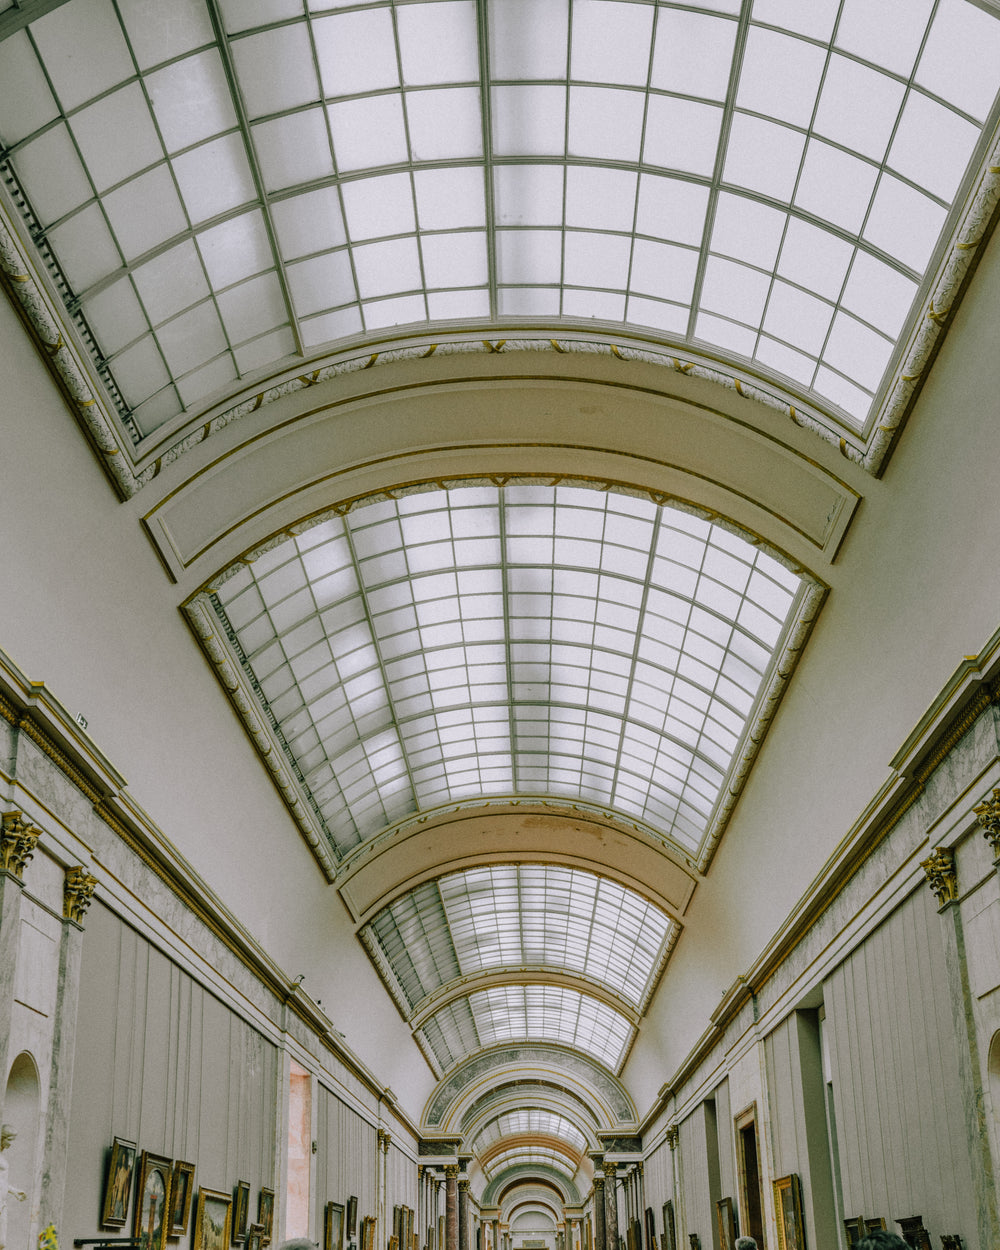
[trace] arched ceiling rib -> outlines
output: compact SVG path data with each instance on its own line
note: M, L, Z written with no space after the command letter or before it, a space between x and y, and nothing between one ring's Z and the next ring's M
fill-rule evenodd
M830 428L862 430L927 292L942 243L995 125L1000 29L995 13L968 0L916 0L901 25L894 7L844 0L800 6L777 0L704 0L693 5L614 0L385 0L349 5L329 0L190 0L167 7L138 0L14 0L0 27L0 76L13 84L0 111L0 145L12 200L124 425L137 443L258 373L346 342L365 342L397 326L482 327L508 337L522 327L588 326L653 339L771 377L814 401Z

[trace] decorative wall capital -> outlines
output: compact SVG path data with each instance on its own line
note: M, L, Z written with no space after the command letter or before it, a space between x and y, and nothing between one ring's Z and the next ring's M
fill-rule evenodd
M89 907L97 884L97 879L91 875L80 865L66 869L64 885L64 917L82 925L84 915Z
M666 1130L666 1140L668 1145L671 1150L675 1150L677 1146L679 1138L679 1129L677 1124L672 1124Z
M937 847L928 858L921 862L929 885L937 898L939 907L943 907L947 903L956 899L958 894L957 876L955 866L955 854L953 848Z
M444 1171L446 1181L457 1179L459 1172L459 1167L457 1163L453 1164L445 1164Z
M985 838L989 843L995 859L1000 858L1000 788L994 788L991 797L973 809Z
M615 1181L617 1173L617 1163L606 1161L602 1164L604 1175L606 1180L613 1183Z
M603 1189L604 1183L604 1175L596 1172L593 1178L593 1184L595 1189Z
M0 871L9 872L19 880L23 880L23 868L30 859L41 832L25 820L22 811L10 811L2 814L2 831L0 831Z
M471 1184L469 1177L462 1177L458 1182L458 1189L461 1191L469 1191Z
M378 1129L378 1148L387 1154L391 1144L391 1135L386 1129Z

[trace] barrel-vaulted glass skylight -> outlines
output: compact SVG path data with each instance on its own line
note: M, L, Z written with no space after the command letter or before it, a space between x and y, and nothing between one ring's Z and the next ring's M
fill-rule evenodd
M612 990L639 1011L645 1008L673 936L675 925L660 909L618 883L578 869L554 865L488 865L457 872L419 886L380 911L360 935L404 1011L409 1015L431 994L454 981L511 967L545 970L581 977Z
M0 163L9 191L136 441L258 371L406 325L485 330L586 325L592 333L630 332L756 370L812 399L834 424L864 425L909 319L923 306L941 240L993 133L1000 73L1000 21L992 6L972 0L685 0L374 0L65 0L22 0L0 15Z
M474 1137L471 1144L476 1154L480 1156L503 1140L511 1137L536 1136L556 1137L564 1141L580 1157L587 1148L587 1138L573 1122L555 1112L540 1108L524 1108L514 1111L504 1112L485 1125Z
M773 683L775 656L816 588L750 541L693 513L619 492L528 484L421 491L321 519L252 558L219 584L211 599L338 855L415 813L460 800L534 796L579 801L647 826L694 856L724 813L733 768L745 755L759 695Z
M483 1170L488 1182L505 1170L519 1166L533 1166L553 1169L572 1179L579 1167L579 1160L571 1157L559 1150L538 1145L533 1147L515 1146L508 1150L482 1160Z

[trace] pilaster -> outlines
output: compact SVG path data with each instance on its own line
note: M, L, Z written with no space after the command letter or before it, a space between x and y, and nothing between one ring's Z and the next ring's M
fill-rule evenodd
M22 811L2 813L0 820L0 1081L5 1082L11 1059L9 1052L10 1025L13 1009L18 946L21 920L21 905L24 886L23 873L25 866L32 856L40 831L25 821Z
M617 1200L617 1163L605 1161L603 1165L605 1197L605 1250L618 1250L618 1238L619 1234Z

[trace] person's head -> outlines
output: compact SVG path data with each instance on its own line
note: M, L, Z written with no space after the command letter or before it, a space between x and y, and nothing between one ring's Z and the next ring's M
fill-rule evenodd
M735 1250L758 1250L757 1242L753 1237L747 1236L740 1236L735 1243Z
M875 1230L866 1234L855 1246L852 1250L910 1250L909 1246L902 1237L895 1233L887 1230Z

